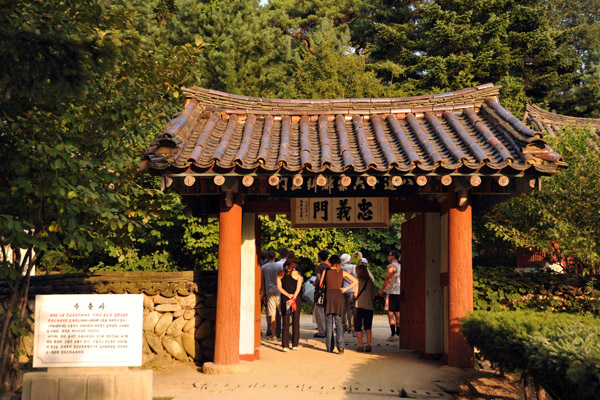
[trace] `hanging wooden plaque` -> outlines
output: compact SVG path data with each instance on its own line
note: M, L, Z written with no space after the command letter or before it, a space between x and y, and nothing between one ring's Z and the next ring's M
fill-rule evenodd
M292 216L291 220L293 228L374 228L389 227L389 199L376 197L336 197L334 198L295 198L291 199L291 206Z

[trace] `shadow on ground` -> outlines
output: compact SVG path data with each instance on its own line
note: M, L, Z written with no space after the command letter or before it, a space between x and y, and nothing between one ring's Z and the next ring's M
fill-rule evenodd
M404 396L427 398L456 398L446 392L458 392L463 371L445 366L440 362L422 359L413 351L399 349L397 343L388 342L389 329L386 316L376 316L374 320L372 353L357 352L357 339L350 334L345 334L345 351L343 355L326 352L324 339L314 338L315 326L311 316L302 316L300 345L297 351L282 352L281 342L270 342L264 336L261 342L260 359L251 363L251 372L243 375L204 375L192 364L173 363L155 370L153 393L154 398L170 398L174 400L203 399L231 400L236 399L263 398L275 395L290 400L312 399L317 396L329 399L381 399Z

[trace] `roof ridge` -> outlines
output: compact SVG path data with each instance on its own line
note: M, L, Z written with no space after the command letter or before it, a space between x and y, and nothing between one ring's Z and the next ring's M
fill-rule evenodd
M589 124L595 127L600 127L600 118L577 117L561 114L556 113L546 110L535 104L531 103L527 103L525 111L525 117L524 119L528 117L528 114L537 115L537 116L551 121L556 123L560 123L565 121L569 121L578 122Z
M360 112L361 114L384 113L432 112L468 108L477 108L487 99L497 97L501 86L488 83L473 87L445 93L407 97L383 98L312 99L283 99L252 97L228 93L195 86L191 88L181 88L187 97L195 99L208 110L228 112L237 111L243 111L251 113L267 113L275 111L286 114L296 114L300 113L309 114L318 113L333 114L355 113Z

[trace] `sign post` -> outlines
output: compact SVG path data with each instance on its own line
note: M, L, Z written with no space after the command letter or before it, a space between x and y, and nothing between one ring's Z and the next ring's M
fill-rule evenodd
M35 338L33 367L100 366L141 366L143 319L143 295L111 294L107 295L36 295L35 330Z
M47 368L46 372L32 372L24 374L22 399L27 400L89 398L104 400L124 399L145 400L152 400L152 370L128 369L128 367L141 366L143 323L143 295L118 294L98 295L36 295L36 301L33 368Z

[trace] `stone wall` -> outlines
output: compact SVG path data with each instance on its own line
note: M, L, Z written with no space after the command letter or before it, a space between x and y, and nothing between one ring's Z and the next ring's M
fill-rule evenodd
M217 272L202 272L189 271L168 273L142 272L105 272L89 274L73 274L32 276L27 311L28 315L34 318L35 302L35 294L144 294L143 349L143 364L158 355L168 356L180 361L193 361L199 364L213 360L214 354L216 308ZM25 352L20 356L19 363L28 364L33 354L33 334L22 337L21 348ZM0 284L0 321L7 307L8 288Z

